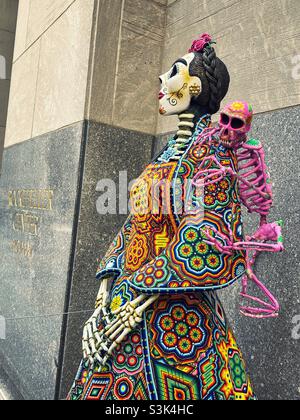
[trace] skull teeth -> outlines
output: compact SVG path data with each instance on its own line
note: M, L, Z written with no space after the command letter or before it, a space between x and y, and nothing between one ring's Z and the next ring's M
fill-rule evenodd
M221 139L221 144L225 146L226 147L231 147L231 140L225 140Z

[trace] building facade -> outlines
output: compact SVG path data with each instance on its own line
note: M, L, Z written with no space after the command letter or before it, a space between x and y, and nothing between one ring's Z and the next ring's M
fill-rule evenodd
M97 259L101 258L126 217L120 194L136 176L176 128L177 119L158 117L157 95L159 87L158 76L189 48L192 40L202 32L210 32L216 41L218 54L228 65L232 80L230 93L226 100L243 99L252 103L256 112L253 134L262 140L266 148L276 195L272 219L285 218L286 254L260 261L258 270L282 303L281 317L275 320L263 321L245 319L239 313L239 285L224 291L221 295L242 345L258 396L264 399L300 399L298 375L300 366L298 323L300 311L298 226L299 216L299 148L297 144L300 124L300 8L297 0L0 0L0 147L4 143L0 192L0 316L5 329L0 340L0 370L24 399L45 399L64 398L73 380L81 355L82 327L92 312L98 288L95 278ZM101 180L112 180L117 187L117 211L100 215L98 201L103 193Z
M18 5L18 0L10 0L4 1L4 0L0 2L0 170L1 172L2 152L3 154L5 132L10 84L11 72L13 57L15 34Z

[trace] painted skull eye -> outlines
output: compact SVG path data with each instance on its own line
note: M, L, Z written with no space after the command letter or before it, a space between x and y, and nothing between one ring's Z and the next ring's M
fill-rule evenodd
M178 69L176 65L174 65L169 78L171 79L171 78L175 77L178 73Z
M224 125L228 125L230 121L230 119L228 115L222 113L221 116L221 123Z
M231 124L232 128L235 129L239 129L243 128L245 124L244 121L238 118L233 118Z

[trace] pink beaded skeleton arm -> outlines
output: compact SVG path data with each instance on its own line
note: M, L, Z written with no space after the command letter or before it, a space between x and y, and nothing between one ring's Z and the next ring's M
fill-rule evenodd
M270 178L265 161L265 154L261 143L256 140L247 140L247 134L250 130L253 114L252 108L246 102L235 102L226 106L221 115L218 127L206 131L199 137L198 142L212 144L214 140L220 141L223 146L236 149L238 160L238 173L225 167L213 156L204 159L200 166L197 176L194 182L198 188L201 184L205 186L218 182L226 176L236 177L239 181L241 202L247 209L249 213L257 213L261 216L260 227L252 237L247 236L245 242L235 242L231 231L230 238L213 229L205 231L209 244L213 245L221 252L227 254L242 250L246 252L246 273L243 278L241 296L257 306L241 306L241 312L246 316L256 318L262 318L277 317L280 308L278 302L272 294L254 273L254 266L257 258L261 252L271 252L275 253L283 251L282 228L282 222L268 224L267 219L274 200ZM250 295L248 291L249 280L256 285L265 296L267 301ZM209 164L213 162L213 169ZM220 240L228 245L223 245Z

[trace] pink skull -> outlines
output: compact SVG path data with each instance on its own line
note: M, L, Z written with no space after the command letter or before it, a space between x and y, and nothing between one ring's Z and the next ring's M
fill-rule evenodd
M237 147L243 143L246 139L246 135L251 129L251 125L253 117L253 110L252 106L245 102L241 101L236 101L227 105L226 105L221 114L219 123L220 129L220 138L221 142L225 147L229 148L233 148Z

